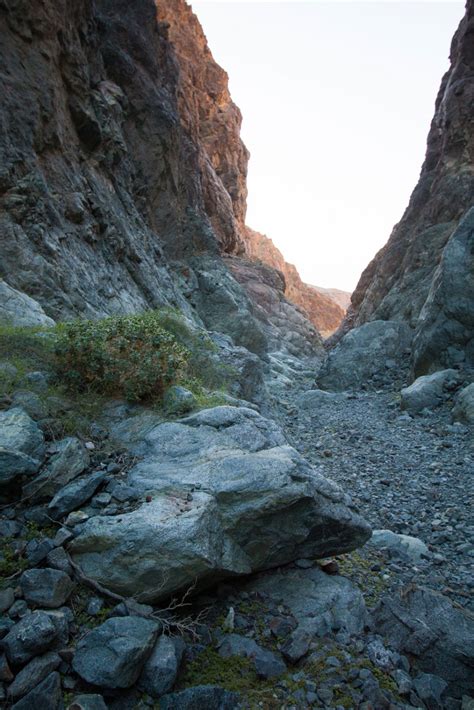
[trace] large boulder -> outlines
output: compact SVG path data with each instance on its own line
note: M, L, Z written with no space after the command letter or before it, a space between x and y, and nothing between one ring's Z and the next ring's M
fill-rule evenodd
M420 376L409 386L401 390L401 408L407 410L412 413L417 413L426 408L431 410L442 403L445 396L452 392L455 387L459 385L459 374L456 370L450 369L439 371L429 375Z
M0 486L7 485L21 475L31 475L37 472L45 455L44 437L42 431L23 409L19 407L15 407L7 411L0 413Z
M386 637L402 652L411 656L416 667L423 671L436 674L445 680L448 684L450 694L459 698L474 691L474 615L466 610L454 607L448 598L432 590L421 588L408 588L395 595L384 596L374 612L374 621L378 632Z
M466 423L474 423L474 383L472 383L461 390L456 397L455 406L453 407L452 414L454 420Z
M322 389L338 391L357 389L367 386L375 377L378 383L397 379L400 371L405 367L412 337L411 329L405 323L392 321L375 320L349 331L329 353L318 377L318 384Z
M88 520L70 546L74 559L89 577L124 595L140 594L143 600L156 601L196 582L203 586L228 576L242 575L283 564L300 557L323 557L348 551L364 543L370 536L370 527L350 506L350 500L340 489L317 472L287 443L278 427L251 409L225 406L202 411L178 422L159 424L131 449L142 458L127 475L127 483L142 503L133 512L112 516L95 516Z
M5 322L13 326L54 326L54 320L48 317L39 303L27 295L11 287L7 283L0 279L0 322Z

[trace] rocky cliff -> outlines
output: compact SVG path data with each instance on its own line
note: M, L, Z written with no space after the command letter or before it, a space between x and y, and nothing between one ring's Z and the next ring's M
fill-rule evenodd
M213 60L198 20L184 0L156 4L151 0L139 0L131 4L121 0L62 0L59 4L48 0L40 4L0 2L2 125L0 144L0 276L8 285L36 299L48 316L58 319L80 316L97 317L116 312L131 312L161 305L175 305L198 325L229 334L236 343L260 355L275 347L308 353L320 347L320 336L301 312L286 300L279 279L260 283L259 290L274 289L260 304L253 304L246 289L236 279L222 256L246 253L245 227L247 151L239 137L241 114L230 98L225 73ZM256 267L251 280L247 265L245 282L260 280L261 270ZM285 324L280 338L278 327Z
M414 329L413 362L415 373L419 374L445 366L474 362L473 321L474 285L474 215L471 209L474 203L474 3L468 0L465 15L452 41L449 70L443 78L436 102L435 113L428 136L426 157L421 172L420 178L401 221L396 225L388 242L364 271L352 298L352 304L342 331L376 319L404 321Z
M324 289L307 284L303 282L295 266L286 262L281 252L267 236L247 228L246 233L246 248L249 259L259 261L276 269L283 275L285 296L293 303L299 306L304 312L323 337L329 337L340 325L347 309L350 294L334 289Z

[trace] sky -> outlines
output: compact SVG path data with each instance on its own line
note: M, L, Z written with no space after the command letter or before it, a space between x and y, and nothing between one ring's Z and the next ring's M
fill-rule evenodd
M463 14L464 0L374 0L365 2L334 0L190 0L201 22L213 55L229 75L231 95L243 113L242 137L250 151L247 225L271 237L288 262L295 264L306 283L353 291L363 269L386 242L396 222L400 220L418 178L425 151L427 135L441 78L449 65L449 43Z

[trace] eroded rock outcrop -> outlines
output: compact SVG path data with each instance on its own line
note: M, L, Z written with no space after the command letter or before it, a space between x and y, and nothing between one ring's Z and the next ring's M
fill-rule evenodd
M474 363L473 339L474 323L472 319L473 249L474 229L471 210L474 192L474 119L472 108L474 97L474 2L468 0L465 15L454 37L451 48L451 67L443 78L436 102L435 114L428 137L427 150L419 181L411 197L409 205L400 222L396 225L388 242L364 271L352 298L352 304L342 332L371 320L397 320L406 322L415 329L415 342L413 350L413 368L417 376L437 369Z

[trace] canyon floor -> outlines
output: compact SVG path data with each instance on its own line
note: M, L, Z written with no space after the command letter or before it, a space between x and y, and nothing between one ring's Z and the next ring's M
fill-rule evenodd
M474 457L472 427L451 421L452 400L414 417L401 409L399 389L387 384L379 390L331 393L315 389L314 366L294 361L266 380L270 394L265 413L279 424L287 440L317 471L340 485L375 531L373 539L354 552L319 561L306 557L259 574L221 581L175 609L162 612L159 605L124 602L79 576L69 553L87 518L102 515L118 521L137 508L129 472L140 457L115 444L104 427L123 429L142 440L153 427L174 427L155 412L131 408L113 401L100 425L90 423L89 459L73 436L63 453L54 440L64 423L64 402L34 394L45 386L40 374L26 375L31 391L23 389L4 398L3 407L22 406L38 420L54 439L49 445L49 475L61 475L61 456L65 453L66 470L78 465L84 475L63 486L55 506L65 505L69 515L58 528L37 492L38 505L27 499L0 509L2 580L0 603L4 612L0 625L6 657L1 660L3 706L18 709L58 710L63 707L86 710L164 708L262 708L266 709L343 708L381 709L410 708L472 710L469 673L474 657L474 527L472 518ZM161 637L137 684L143 650L163 622L173 633ZM241 406L207 410L235 425L243 417L259 417ZM123 577L134 576L116 557L111 562ZM138 639L138 644L115 644L116 635ZM194 504L182 501L177 526ZM182 455L167 451L166 440L161 438L161 457ZM45 420L45 401L59 412ZM51 618L61 628L47 636ZM199 413L181 421L199 425ZM267 430L275 437L274 424Z

